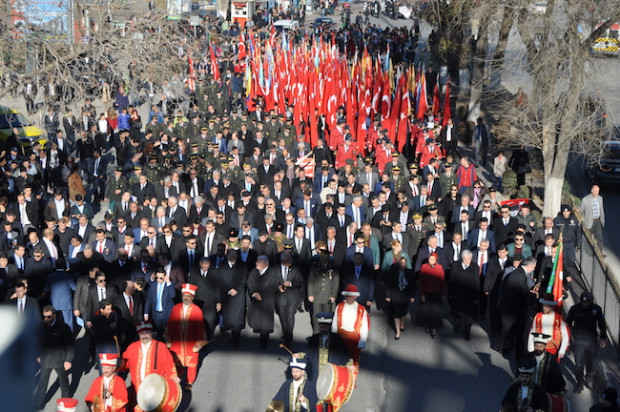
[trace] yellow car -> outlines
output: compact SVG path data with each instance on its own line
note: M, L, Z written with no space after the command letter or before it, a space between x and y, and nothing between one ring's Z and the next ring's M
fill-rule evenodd
M47 142L47 137L45 132L34 125L32 121L31 121L18 111L9 107L4 106L0 106L0 139L6 141L13 132L13 128L17 128L19 131L20 141L24 148L30 148L36 142L40 142L42 149Z

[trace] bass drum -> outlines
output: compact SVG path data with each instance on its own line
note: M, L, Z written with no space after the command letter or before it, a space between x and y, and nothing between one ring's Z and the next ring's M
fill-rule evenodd
M316 386L318 398L323 401L328 402L331 406L334 412L338 411L350 398L355 385L355 373L345 366L338 366L327 362L320 371L318 377Z
M137 401L139 409L146 412L173 412L177 410L181 402L182 394L180 385L171 379L162 376L157 374L149 374L142 382L137 394Z
M549 401L550 408L550 412L570 412L570 405L568 400L564 397L560 395L554 395L547 393Z

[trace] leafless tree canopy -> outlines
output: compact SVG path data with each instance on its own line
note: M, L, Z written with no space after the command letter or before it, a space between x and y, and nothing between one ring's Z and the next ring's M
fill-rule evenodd
M28 28L28 34L16 35L10 23L10 16L4 16L0 32L0 70L4 81L2 85L10 94L19 94L24 79L29 78L40 84L51 82L55 84L61 96L58 102L60 106L69 105L72 101L100 95L103 82L107 83L113 88L128 86L135 88L148 79L158 84L175 76L183 76L187 70L187 52L192 46L194 39L186 33L178 22L168 21L164 15L132 16L125 15L118 20L109 19L105 11L87 13L88 18L83 18L85 10L76 6L75 16L81 23L76 31L76 37L82 41L69 42L66 38L60 38L37 32L36 28ZM113 13L116 17L124 13Z

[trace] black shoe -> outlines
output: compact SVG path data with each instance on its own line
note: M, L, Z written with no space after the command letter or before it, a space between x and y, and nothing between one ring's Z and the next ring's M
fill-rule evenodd
M189 384L189 383L185 385L184 390L187 392L191 392L192 388L192 384Z
M574 386L573 393L578 394L582 392L584 388L584 386L583 382L579 382L575 387Z

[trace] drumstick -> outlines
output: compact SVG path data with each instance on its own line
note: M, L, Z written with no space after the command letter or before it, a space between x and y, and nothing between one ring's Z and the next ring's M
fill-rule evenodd
M280 344L279 347L284 349L292 356L294 356L293 352L289 349L283 344Z
M120 348L118 338L115 334L113 337L115 342L117 351L119 358L121 357Z

